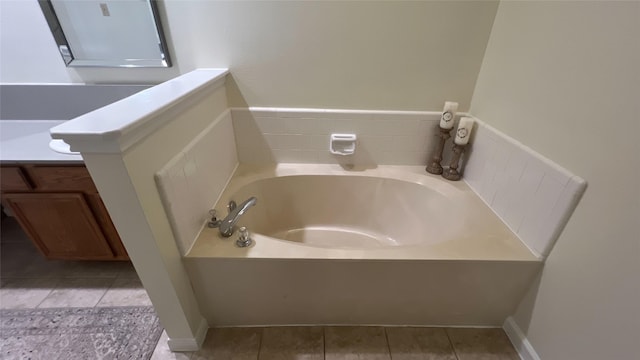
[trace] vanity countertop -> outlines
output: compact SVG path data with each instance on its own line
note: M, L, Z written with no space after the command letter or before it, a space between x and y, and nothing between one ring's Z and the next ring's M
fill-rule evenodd
M7 162L69 162L73 163L84 162L81 155L64 154L53 151L49 146L51 139L49 129L65 122L64 120L0 120L0 161Z

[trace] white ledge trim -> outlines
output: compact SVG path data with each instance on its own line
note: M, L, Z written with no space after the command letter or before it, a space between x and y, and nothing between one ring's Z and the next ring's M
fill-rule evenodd
M541 359L524 333L515 321L513 317L509 316L504 322L503 329L522 360L541 360Z
M224 85L228 69L197 69L121 100L91 112L68 121L51 129L51 137L55 139L61 139L68 143L73 151L96 153L111 153L122 152L135 143L134 139L141 139L161 126L164 121L170 120L170 118L158 118L159 115L196 92L206 87L217 88Z

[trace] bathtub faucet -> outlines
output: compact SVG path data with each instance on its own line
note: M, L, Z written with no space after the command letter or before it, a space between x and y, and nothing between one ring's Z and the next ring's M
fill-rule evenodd
M235 202L231 201L229 204L229 213L226 218L223 219L220 224L219 227L220 234L224 237L230 237L233 233L234 227L241 217L250 207L255 205L257 201L256 197L251 197L239 205L236 206Z

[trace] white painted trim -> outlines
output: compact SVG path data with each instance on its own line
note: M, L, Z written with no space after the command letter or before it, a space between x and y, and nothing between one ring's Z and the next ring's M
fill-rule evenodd
M329 115L334 114L345 114L368 115L400 115L433 116L439 117L442 113L438 111L416 111L394 110L369 110L347 109L314 108L292 108L270 107L231 107L230 111L250 111L260 115L277 116L279 112L285 114L308 113L314 113L320 115L325 114ZM460 112L455 114L457 117L466 116L469 114Z
M169 349L174 352L185 352L198 351L199 347L195 338L177 338L179 339L170 338L167 342Z
M514 317L509 317L504 321L503 329L516 350L522 360L541 360L535 350L513 318Z
M91 112L66 122L51 129L51 137L55 139L61 139L71 145L72 150L84 153L118 153L124 151L138 141L162 126L168 121L173 119L168 112L173 106L186 100L193 100L194 95L205 89L214 89L224 86L226 75L230 72L226 69L198 69L173 79Z
M171 351L176 352L181 352L198 351L201 347L204 342L207 333L209 328L207 321L203 318L200 323L197 330L194 338L176 338L178 339L170 338L168 339L167 343Z
M195 339L198 346L198 348L200 348L204 342L209 328L209 326L206 319L202 318L195 335Z

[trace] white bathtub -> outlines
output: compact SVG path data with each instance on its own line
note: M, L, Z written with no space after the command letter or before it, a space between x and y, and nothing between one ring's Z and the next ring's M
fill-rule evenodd
M514 310L541 263L526 247L463 182L451 182L426 173L422 167L382 166L371 169L345 170L336 165L298 164L281 164L271 167L239 166L215 207L222 214L226 214L225 206L231 199L239 203L254 195L258 203L237 223L250 229L254 243L250 248L239 248L234 245L237 232L230 238L222 238L216 229L204 228L185 259L200 306L211 326L297 324L500 325Z

